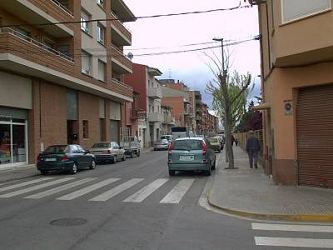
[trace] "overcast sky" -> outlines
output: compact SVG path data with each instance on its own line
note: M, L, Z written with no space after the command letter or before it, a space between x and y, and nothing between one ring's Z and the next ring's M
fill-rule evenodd
M213 43L212 38L224 38L225 44L250 39L259 33L258 24L257 7L226 11L219 11L201 14L193 14L167 17L140 19L132 23L125 23L125 26L132 32L132 46L125 47L125 53L132 52L133 56L133 62L155 67L163 72L162 78L172 78L183 82L192 89L201 91L204 100L210 107L212 99L210 95L205 91L207 83L211 81L214 77L208 66L210 60L205 53L211 56L221 56L220 48L173 54L155 55L141 55L151 53L191 50L220 45L219 41ZM164 14L198 11L202 11L234 7L240 4L247 5L243 0L206 0L202 1L194 0L140 0L123 0L137 17ZM228 47L232 69L244 74L249 71L255 78L256 86L251 96L259 95L259 88L260 60L259 42L254 40ZM194 46L188 46L191 44L199 44Z

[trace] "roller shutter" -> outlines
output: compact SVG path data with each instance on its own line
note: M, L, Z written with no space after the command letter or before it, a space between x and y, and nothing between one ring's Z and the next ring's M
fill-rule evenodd
M299 90L298 99L296 110L297 148L299 185L317 186L333 188L333 84L321 86L301 89Z

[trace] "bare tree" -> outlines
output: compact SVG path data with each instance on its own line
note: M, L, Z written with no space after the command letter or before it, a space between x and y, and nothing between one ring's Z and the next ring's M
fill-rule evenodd
M210 69L214 75L214 79L208 83L206 89L213 97L213 107L217 112L218 116L221 118L225 133L225 139L226 161L229 163L227 168L232 169L234 168L234 157L231 138L232 133L237 123L245 112L246 108L247 97L249 93L249 86L251 82L251 76L248 72L246 75L241 75L235 71L229 77L229 70L230 54L226 58L222 57L224 61L219 61L216 56L208 56L215 67L209 66ZM223 68L225 64L227 68Z

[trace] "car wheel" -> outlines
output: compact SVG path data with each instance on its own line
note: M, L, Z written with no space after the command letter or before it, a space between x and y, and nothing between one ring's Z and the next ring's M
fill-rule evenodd
M126 155L124 153L123 156L122 161L125 161L126 159Z
M96 163L94 159L92 159L91 164L89 167L91 169L95 169L96 167Z
M205 175L208 176L212 175L211 174L211 163L209 164L209 168L206 172L205 170Z
M175 174L175 170L169 170L169 176L174 176Z
M116 163L118 161L117 156L118 155L114 155L113 159L113 163Z
M76 163L73 163L72 169L71 169L70 173L72 174L76 174L78 169Z
M140 157L140 151L138 150L136 154L137 154L137 157Z
M132 158L134 158L134 153L135 152L131 151L130 156Z
M43 175L47 175L48 173L49 172L45 170L41 170L41 174Z
M214 170L216 169L216 159L215 159L211 169Z

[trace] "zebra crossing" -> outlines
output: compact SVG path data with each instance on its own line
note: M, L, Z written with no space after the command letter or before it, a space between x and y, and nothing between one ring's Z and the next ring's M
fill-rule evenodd
M173 185L171 190L169 190L159 202L163 204L176 204L181 202L185 195L190 189L195 181L195 178L185 178L177 180L165 178L160 178L153 180L149 183L139 187L135 191L135 187L144 182L145 178L132 178L127 180L120 178L109 178L101 180L95 177L79 179L72 177L57 178L51 177L38 178L40 179L31 180L13 184L5 184L0 187L0 199L7 199L15 197L34 200L50 197L54 197L55 200L64 201L71 201L86 196L87 202L105 202L126 191L133 188L133 193L128 195L122 202L135 203L141 203L167 183L170 182L169 185ZM94 197L89 196L94 192L99 191L100 189L100 193L94 193Z
M263 235L254 237L255 243L257 246L274 247L282 247L305 248L314 248L329 249L333 249L333 225L323 225L291 224L257 223L252 223L251 225L252 229L259 233L259 232ZM264 232L267 234L279 232L279 236L281 233L286 235L286 237L273 237L267 236ZM307 237L299 237L303 232ZM293 233L299 236L290 237ZM325 234L324 238L319 235L321 234ZM318 238L313 238L314 235L318 236ZM312 238L308 237L310 232L311 237ZM329 237L326 236L329 235Z

